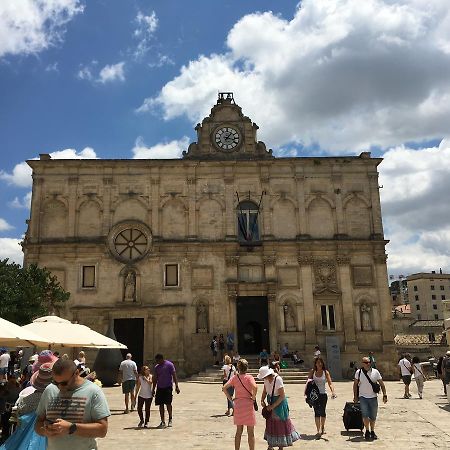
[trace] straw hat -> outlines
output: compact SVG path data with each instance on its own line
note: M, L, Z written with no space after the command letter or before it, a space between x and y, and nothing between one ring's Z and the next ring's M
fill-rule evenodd
M31 385L39 392L43 392L47 386L51 383L52 379L52 371L53 363L43 363L39 368L32 376L30 380Z
M259 372L257 376L258 379L261 380L267 377L267 376L274 375L275 373L273 369L268 367L269 366L264 366L259 369Z

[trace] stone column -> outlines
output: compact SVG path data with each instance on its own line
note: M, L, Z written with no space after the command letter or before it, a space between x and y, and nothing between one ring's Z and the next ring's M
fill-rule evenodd
M371 203L371 214L373 227L372 234L382 239L383 237L383 230L381 214L381 209L379 193L378 177L378 173L377 172L369 174Z
M338 236L347 234L346 231L345 217L344 214L342 198L342 177L339 173L339 175L333 175L332 180L335 196L335 202L336 220L337 228L336 232Z
M278 334L277 331L277 322L276 299L276 293L271 292L267 294L268 299L269 315L269 338L271 352L278 348L277 347Z
M75 236L76 212L77 190L79 180L77 176L70 176L68 180L68 228L67 233L70 238Z
M154 237L160 237L159 221L160 217L159 212L160 214L160 209L159 205L160 199L159 182L160 184L159 176L158 178L154 177L156 178L151 178L151 208L152 212L151 223L151 229Z
M303 331L305 327L304 324L303 304L299 302L296 302L295 306L297 315L297 330L299 331Z
M306 256L298 256L298 262L300 266L301 279L301 283L303 290L303 294L305 334L305 346L308 346L312 349L314 345L317 345L316 332L314 300L312 281L313 283L312 275L313 277L312 267L314 260L312 256Z
M357 342L356 344L355 322L354 309L352 294L352 284L350 270L350 264L351 256L337 256L336 260L339 270L339 276L341 292L341 297L343 317L343 326L344 330L346 351L356 351Z
M44 196L43 187L44 183L44 179L40 177L33 176L34 179L32 191L33 190L31 210L30 216L30 220L31 226L29 232L29 237L34 240L40 238L40 231L39 226L41 222L40 219L41 213L43 213L42 208Z
M386 265L387 255L383 254L374 255L375 269L375 276L377 292L379 293L379 302L381 317L381 327L383 344L393 344L392 306L392 304L388 289L388 278Z
M230 328L234 335L235 346L235 350L237 350L238 346L237 322L236 306L237 298L237 291L235 285L230 284L228 286L227 299L228 297L229 318L229 322Z
M111 223L111 189L113 181L112 176L105 176L103 179L103 202L102 225L102 234L106 236L109 232Z
M234 175L232 171L232 167L226 167L224 175L225 187L225 199L226 209L225 213L226 233L226 239L235 241L236 237L236 226L235 228L236 217L234 205L235 188L234 183Z
M298 207L299 224L298 222L299 235L300 237L308 235L306 216L307 217L305 202L304 177L302 173L296 172L295 177L297 189Z
M191 175L187 177L188 195L188 205L189 209L188 216L188 239L195 240L198 233L197 227L196 206L196 180L195 175ZM201 224L198 225L201 226Z

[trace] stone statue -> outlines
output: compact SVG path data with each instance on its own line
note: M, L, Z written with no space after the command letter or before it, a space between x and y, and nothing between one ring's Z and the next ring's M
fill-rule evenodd
M370 313L371 309L369 305L364 304L360 306L361 314L361 318L362 330L365 331L371 331L372 329Z
M197 306L196 310L197 322L197 332L200 333L207 333L208 331L208 314L206 306L204 303L199 303Z
M292 308L289 304L285 304L287 305L284 305L284 309L285 329L287 331L296 331L295 319L294 312Z
M127 274L124 281L124 301L136 301L136 277L135 272L131 271L127 273Z

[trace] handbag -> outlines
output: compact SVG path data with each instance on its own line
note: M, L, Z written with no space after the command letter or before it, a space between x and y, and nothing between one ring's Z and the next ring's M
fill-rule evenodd
M319 389L316 384L313 380L309 381L308 382L305 391L305 400L307 404L308 404L310 408L314 406L315 404L319 399L320 392Z
M362 369L359 370L362 370L365 375L370 383L374 392L374 393L378 394L380 392L381 388L381 387L378 383L374 383L370 378L367 373L367 372Z
M270 418L272 414L272 410L269 410L267 406L264 406L262 410L262 415L266 420ZM275 376L273 383L273 387L271 396L270 400L270 404L272 404L273 400L275 385L276 379L277 377Z
M412 375L414 371L411 365L409 368L405 365L404 361L403 363L404 367L409 371L411 375Z
M240 382L246 391L250 394L252 399L253 399L253 397L251 393L245 386L240 379L239 375L236 375L238 378ZM255 411L258 411L258 405L256 401L256 399L254 399L253 402L253 406Z

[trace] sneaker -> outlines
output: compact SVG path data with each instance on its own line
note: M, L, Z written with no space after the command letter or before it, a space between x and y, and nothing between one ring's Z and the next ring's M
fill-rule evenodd
M157 429L162 429L166 428L165 422L161 422L158 426Z
M420 399L422 399L422 397L423 399L422 394L418 393L420 394L418 394Z
M148 429L149 427L148 423L145 423L144 426L144 428Z
M124 414L128 414L129 412L128 408L127 410L126 408L123 413Z
M403 398L405 399L409 399L409 396L405 394Z
M172 419L169 419L167 427L172 427Z
M413 396L410 394L408 394L408 398L411 398Z
M366 430L365 435L365 440L370 440L371 436L371 434L369 430Z
M377 438L377 436L374 431L371 431L370 434L372 440L376 440Z
M141 428L143 425L143 421L141 420L138 424L138 428Z

